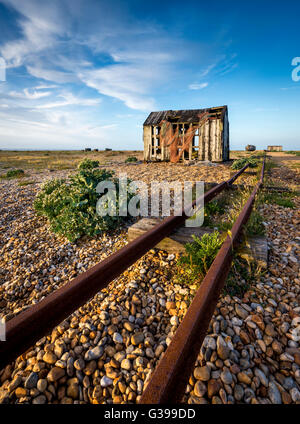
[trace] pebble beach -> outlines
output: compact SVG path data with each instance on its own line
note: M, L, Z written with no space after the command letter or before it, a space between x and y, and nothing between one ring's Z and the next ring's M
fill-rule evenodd
M0 403L64 404L137 403L155 368L171 341L192 300L197 288L174 282L175 255L153 249L47 335L15 361L0 371ZM221 295L182 402L190 404L282 404L300 403L300 331L296 329L300 322L300 287L299 264L300 251L299 210L300 201L297 197L294 209L266 203L261 207L269 248L269 266L242 297ZM31 204L42 183L49 178L67 176L68 171L38 172L30 174L34 184L20 187L15 180L1 181L0 205L1 209L0 226L1 232L0 251L0 314L7 321L122 247L127 243L127 228L121 228L113 234L103 234L93 239L85 238L73 243L50 232L45 219L36 215ZM230 168L226 165L163 166L159 164L112 165L105 168L115 170L116 174L126 172L129 178L142 180L148 183L152 180L166 181L181 180L219 182L230 177ZM299 174L283 166L271 170L271 177L286 187L299 185ZM253 175L240 178L239 183L253 181Z

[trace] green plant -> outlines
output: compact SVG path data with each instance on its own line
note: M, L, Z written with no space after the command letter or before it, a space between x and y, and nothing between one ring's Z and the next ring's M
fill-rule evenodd
M287 151L283 153L289 154L292 154L298 156L300 156L300 151Z
M234 161L231 167L232 169L237 170L243 168L248 163L250 168L254 168L257 167L258 163L258 161L256 158L252 157L243 157L245 158L241 158Z
M271 160L266 160L265 165L265 175L268 174L269 171L274 168L278 167L278 164Z
M125 221L128 217L121 217L116 214L113 216L101 216L97 213L96 208L97 202L103 195L96 192L97 185L102 181L109 181L113 183L116 189L116 209L119 205L119 180L113 178L113 172L97 169L89 169L80 169L77 174L70 176L68 180L60 179L54 179L45 183L36 197L34 203L34 207L38 214L47 217L52 231L67 237L70 241L74 241L84 235L94 236L104 231L114 230L118 225ZM133 195L127 192L127 204Z
M230 206L227 212L218 223L217 226L220 232L226 232L231 229L234 223L242 209L244 205L248 199L251 192L249 188L245 188L241 189L237 189L232 195Z
M13 170L7 171L6 176L6 178L19 178L24 176L25 174L24 170L22 169L15 169Z
M20 186L24 186L31 185L35 183L35 181L31 181L27 180L28 181L23 181L19 182L18 186L19 185Z
M251 285L261 277L263 273L262 269L254 262L249 262L245 259L240 257L237 251L234 256L230 270L223 289L223 294L233 296L243 297L246 292L250 289Z
M263 218L259 212L255 209L251 212L251 214L245 227L246 233L246 234L250 236L253 235L264 235L265 233L265 227L263 223Z
M139 160L137 158L133 156L129 156L125 161L125 163L136 162Z
M207 272L213 261L222 243L218 231L210 234L206 233L200 238L193 235L193 242L185 244L186 253L179 259L177 266L177 276L179 280L187 284L201 283L200 282Z
M225 207L224 203L222 203L221 199L219 200L220 199L209 202L205 205L204 210L204 221L203 225L206 226L213 226L213 219L216 215L220 215L224 213L225 211Z
M263 192L260 197L260 203L269 204L276 204L283 207L291 208L295 208L295 205L293 201L294 193L288 192L280 192L282 193L268 191L270 192Z
M78 168L80 170L85 170L97 168L99 165L99 161L97 160L92 160L87 158L85 159L79 163Z

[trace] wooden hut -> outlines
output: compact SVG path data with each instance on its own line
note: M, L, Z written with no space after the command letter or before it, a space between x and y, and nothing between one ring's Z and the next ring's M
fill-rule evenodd
M144 161L165 161L178 162L184 160L191 160L220 162L229 160L229 133L228 110L227 106L203 109L151 112L144 123L143 128L144 150Z
M282 151L283 149L283 147L279 145L275 145L277 146L268 146L267 149L269 151L274 151L274 152L278 151Z

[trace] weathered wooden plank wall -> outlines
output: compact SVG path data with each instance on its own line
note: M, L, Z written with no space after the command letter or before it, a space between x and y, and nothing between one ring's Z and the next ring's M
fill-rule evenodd
M207 161L220 162L225 160L229 160L229 128L227 107L208 109L206 113L210 117L200 127L184 156L190 160L195 157L194 153L198 152L198 161ZM170 160L170 148L164 143L160 133L160 122L166 122L168 111L152 112L144 123L144 160L151 161L161 160L165 161ZM175 122L172 124L174 135L176 131L183 136L184 142L184 134L187 134L189 128L193 127L195 128L199 126L199 110L190 110L192 111L169 111L174 114L178 112L179 118L176 116L169 122ZM179 142L178 149L185 143Z

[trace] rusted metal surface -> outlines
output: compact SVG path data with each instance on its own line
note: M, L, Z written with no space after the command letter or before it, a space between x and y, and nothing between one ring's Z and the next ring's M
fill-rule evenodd
M224 114L227 109L227 106L219 106L221 107L216 107L201 109L177 110L171 110L155 112L151 112L145 121L143 125L158 125L165 120L169 120L174 122L197 123L198 121L199 114L208 113L210 116L215 118L220 117Z
M260 179L245 205L241 213L234 224L231 232L231 236L228 235L209 270L202 282L185 316L166 351L156 368L141 398L140 403L151 404L177 403L181 401L185 391L185 389L194 366L216 306L221 290L225 283L231 264L234 248L238 243L241 232L251 213L256 194L263 182L264 168L264 162Z
M170 154L170 162L177 163L184 156L184 152L189 152L191 146L195 135L197 131L201 131L201 129L208 119L211 119L207 111L198 114L198 124L190 124L187 130L181 133L178 125L173 132L173 126L172 121L165 120L161 122L160 141L161 145L169 148Z
M0 342L0 369L17 358L41 338L50 332L54 327L60 323L81 306L88 301L99 291L104 288L130 266L168 235L177 227L184 224L187 217L183 212L183 216L171 216L165 219L152 230L136 239L101 262L77 277L39 302L10 320L6 324L6 342ZM233 178L229 180L221 183L204 194L204 203L207 203L228 186L232 184ZM236 174L239 176L246 166ZM194 200L193 206L197 203Z
M247 164L242 168L227 181L228 186L229 185L232 185L237 178L249 167L249 164Z

